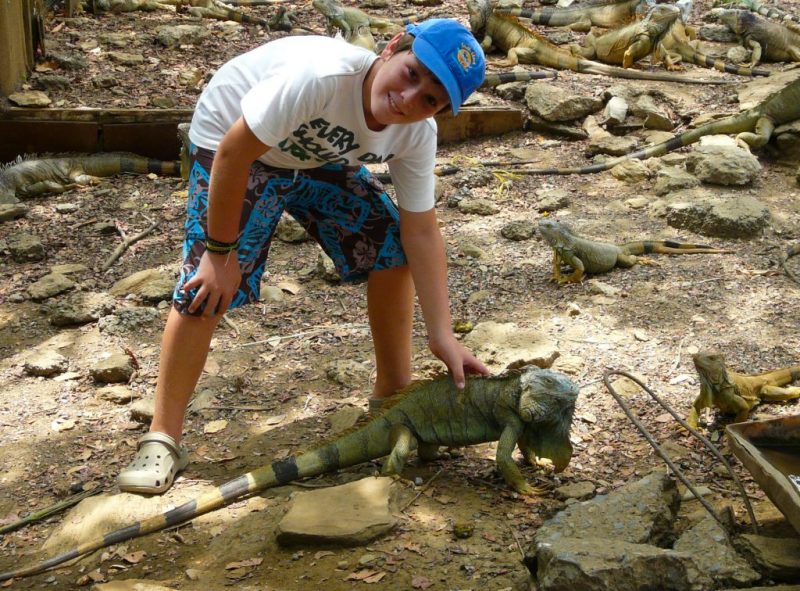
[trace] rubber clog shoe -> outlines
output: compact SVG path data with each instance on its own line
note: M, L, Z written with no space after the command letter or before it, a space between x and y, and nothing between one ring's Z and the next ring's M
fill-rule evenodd
M138 442L137 453L130 465L120 473L117 480L119 489L124 492L129 492L149 494L159 494L164 492L172 486L175 476L187 466L189 460L187 451L176 443L173 438L163 433L155 432L149 432L141 437Z

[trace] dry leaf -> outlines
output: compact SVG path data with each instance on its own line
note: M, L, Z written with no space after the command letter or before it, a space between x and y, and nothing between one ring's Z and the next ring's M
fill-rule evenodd
M664 413L654 418L655 422L662 423L667 423L673 420L673 417L668 413Z
M69 419L55 419L51 424L51 430L58 432L69 430L73 429L75 426L75 422Z
M204 427L204 434L213 434L219 432L223 430L227 427L228 421L223 419L219 420L215 420L208 423Z
M121 558L125 561L131 564L136 564L142 560L148 554L144 551L136 551L125 554Z
M284 419L285 421L286 415L284 414L280 414L282 415L277 415L266 418L263 422L267 425L275 425L281 423Z
M263 558L253 558L247 560L229 563L225 567L226 570L230 570L239 568L252 567L259 566L263 562Z
M380 574L380 571L377 571L366 569L360 571L354 572L347 576L345 580L349 580L362 581L366 579Z
M335 553L331 551L319 551L314 554L314 558L315 560L319 560L319 559L327 556L331 556L335 555Z
M281 290L286 292L292 295L295 295L301 291L302 287L298 284L292 281L287 280L285 281L280 281L277 285Z
M387 573L385 572L379 572L377 573L364 579L363 578L363 582L370 584L372 583L376 583L378 582L385 577Z

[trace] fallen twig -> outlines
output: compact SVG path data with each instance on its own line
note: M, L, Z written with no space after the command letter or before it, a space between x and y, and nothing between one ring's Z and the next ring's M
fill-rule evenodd
M83 491L38 511L33 512L27 516L7 525L0 527L0 534L4 534L15 530L31 523L34 523L59 512L76 504L85 498L89 497L102 491L101 486L94 489Z
M112 253L100 269L101 273L107 271L122 254L133 244L139 241L155 230L159 223L158 221L155 221L145 230L131 237L125 237L123 241Z
M423 485L415 496L406 505L402 507L400 511L404 513L411 505L415 503L420 496L427 490L438 476L443 472L443 468L440 468L437 472L427 483Z

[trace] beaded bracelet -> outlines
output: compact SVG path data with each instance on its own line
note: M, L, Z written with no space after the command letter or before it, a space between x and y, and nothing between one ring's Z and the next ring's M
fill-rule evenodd
M239 248L239 241L237 240L233 242L223 242L215 240L207 236L205 243L206 243L206 249L210 252L217 254L227 254Z

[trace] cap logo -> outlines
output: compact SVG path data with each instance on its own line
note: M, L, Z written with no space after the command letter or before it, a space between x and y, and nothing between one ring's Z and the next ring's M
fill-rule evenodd
M476 62L477 58L474 51L465 43L462 43L456 56L457 60L461 66L464 71L466 71Z

